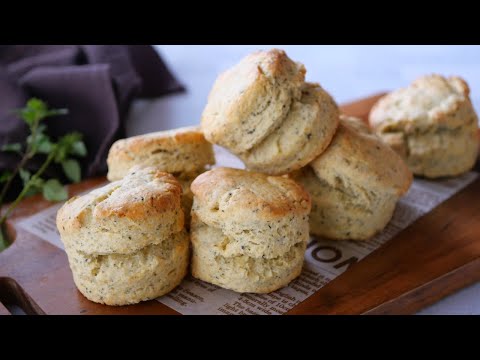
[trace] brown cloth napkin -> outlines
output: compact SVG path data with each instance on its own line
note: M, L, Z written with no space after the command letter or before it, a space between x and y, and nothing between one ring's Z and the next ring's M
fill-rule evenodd
M47 102L50 107L69 109L69 115L54 117L45 120L48 127L47 133L54 138L72 131L78 131L84 134L84 141L88 150L88 156L82 162L83 178L106 173L106 157L110 146L117 139L125 136L124 122L131 102L134 98L152 98L175 92L184 91L184 87L171 74L157 53L151 46L141 45L0 45L0 145L13 142L23 142L27 135L27 127L19 118L11 113L12 109L23 107L28 98L37 97ZM17 155L1 152L0 157L0 171L14 168L19 159ZM59 176L59 169L52 169L46 176ZM40 159L29 164L32 172L40 163Z

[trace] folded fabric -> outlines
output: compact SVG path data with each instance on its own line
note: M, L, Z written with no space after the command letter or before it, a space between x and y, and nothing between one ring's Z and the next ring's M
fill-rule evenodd
M88 150L88 156L81 161L84 178L106 173L106 157L110 146L117 138L125 136L124 123L130 104L134 98L153 98L185 89L173 76L157 53L151 46L137 45L0 45L0 146L7 143L24 141L29 131L19 118L11 113L12 109L23 107L28 98L37 97L53 108L67 108L70 114L47 119L48 134L55 138L71 131L78 131L82 133ZM19 159L19 156L1 152L0 157L0 171L14 168ZM29 167L33 172L41 161L32 161ZM54 175L56 169L51 169L47 175Z

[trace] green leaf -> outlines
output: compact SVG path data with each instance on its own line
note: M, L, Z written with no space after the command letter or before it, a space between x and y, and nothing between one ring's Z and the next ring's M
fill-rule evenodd
M32 128L32 127L37 120L37 116L34 112L26 110L21 112L21 115L25 122Z
M37 177L32 177L30 180L30 186L33 187L41 189L44 185L45 181L41 178Z
M28 124L31 129L33 125L36 121L37 117L36 113L30 110L26 109L20 109L15 112L24 120L24 122Z
M42 179L38 177L32 177L30 172L29 171L24 169L20 169L19 172L20 177L22 180L24 187L28 185L29 183L29 189L27 192L25 196L30 196L39 193L42 189L44 185L45 181Z
M50 154L53 149L53 145L51 141L47 138L49 137L45 137L39 143L37 149L36 147L36 152L42 154Z
M76 183L80 181L81 179L81 169L80 165L78 161L73 159L68 159L62 162L62 167L65 174L70 180Z
M32 111L34 111L38 113L45 113L47 110L47 106L45 102L37 98L32 98L28 100L26 104L26 108Z
M68 149L64 146L61 145L57 143L56 145L55 151L54 162L57 163L62 163L67 157L67 151Z
M65 114L69 113L67 109L48 109L47 104L43 101L36 98L32 98L28 100L24 108L16 110L16 112L29 126L31 130L42 120L47 117L52 116Z
M25 195L26 197L34 195L40 192L42 189L45 183L43 179L36 177L32 177L30 172L29 171L24 169L20 169L19 172L20 177L22 180L24 187L28 184L29 188Z
M8 181L8 180L12 174L10 171L7 170L3 172L0 176L0 183L3 183Z
M33 154L40 153L44 154L48 154L52 151L53 145L53 144L48 136L42 133L37 133L35 137L31 135L27 137L27 144L31 147L31 151Z
M43 133L46 129L47 128L45 124L39 124L36 131L38 135L38 133Z
M51 201L63 201L67 199L68 197L68 193L64 186L56 179L51 179L47 181L46 181L43 186L43 195L46 200Z
M32 98L26 102L26 106L20 110L20 114L24 121L32 128L34 125L36 123L46 116L47 111L47 107L46 103L36 98Z
M22 180L24 185L29 181L31 177L31 173L27 170L21 168L20 170L19 168L19 173L20 177Z
M39 136L41 136L44 134L38 134L34 137L31 133L27 138L26 141L27 145L32 146L36 144L38 140Z
M71 155L75 155L81 157L83 157L87 155L87 150L85 145L83 141L79 140L79 141L74 142L70 149L70 153Z
M56 152L54 160L57 163L61 163L66 160L68 155L72 152L72 149L77 142L81 141L82 135L77 132L72 132L61 137L57 144Z
M27 191L25 195L26 197L34 195L40 192L41 192L45 182L44 180L38 177L31 177L29 181L29 188Z
M19 143L12 143L10 144L4 144L2 147L2 151L11 152L21 153L22 147L23 146Z
M73 144L81 140L82 140L82 134L78 132L71 132L73 133L69 133L63 136L59 139L58 143L63 145L64 146L73 146Z

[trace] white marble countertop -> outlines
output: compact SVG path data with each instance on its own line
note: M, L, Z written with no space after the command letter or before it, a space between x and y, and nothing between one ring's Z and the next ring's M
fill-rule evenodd
M132 109L127 126L128 136L198 123L202 111L209 91L218 73L239 61L243 56L256 49L266 49L274 47L285 49L291 58L303 62L307 69L307 80L318 82L335 97L339 103L348 101L378 92L404 86L420 75L436 72L445 75L460 75L470 83L472 99L476 109L480 109L480 46L332 46L251 45L207 46L155 45L171 70L187 88L187 93L168 96L152 101L138 101ZM480 314L480 282L448 297L437 303L421 311L420 314Z

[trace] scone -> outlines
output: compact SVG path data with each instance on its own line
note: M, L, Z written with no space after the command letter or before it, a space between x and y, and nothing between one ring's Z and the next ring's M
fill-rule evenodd
M245 57L236 65L218 76L209 95L208 100L202 116L202 127L208 140L229 149L234 153L241 153L247 151L280 126L290 109L292 102L301 98L301 88L304 82L306 70L304 66L289 59L285 52L281 50L274 49L269 51L257 51Z
M75 284L81 293L91 301L111 305L121 305L132 304L158 297L168 292L178 285L186 274L189 260L189 240L184 228L184 215L181 206L181 186L173 176L152 167L146 167L138 170L117 181L79 197L74 197L65 203L57 214L57 226L67 253Z
M281 125L253 148L238 155L249 169L270 174L284 174L305 166L320 154L327 148L337 129L339 116L337 106L330 95L317 84L307 83L302 88L302 97L293 103L289 112Z
M192 261L192 275L197 278L237 292L267 293L278 289L286 285L301 273L306 245L309 237L308 220L311 204L309 195L300 185L285 177L277 177L238 169L224 168L216 168L202 174L194 180L191 187L194 197L192 213L191 237L193 250Z
M290 60L284 51L274 49L269 51L260 51L247 56L236 65L218 77L209 95L207 103L202 115L201 124L206 137L210 142L223 146L239 157L249 169L275 175L288 173L305 165L316 157L328 146L338 124L338 108L332 97L317 84L305 83L305 66Z
M406 88L399 89L387 95L379 100L372 109L369 119L370 124L377 134L403 157L414 174L431 178L459 175L470 170L474 166L478 152L478 120L469 97L469 88L466 82L458 77L452 77L446 78L439 75L432 75L419 78Z
M189 218L191 206L193 200L190 189L190 185L194 178L206 170L207 166L215 164L215 159L212 144L207 141L199 127L186 127L173 130L151 133L119 140L112 145L107 158L108 170L107 178L111 181L119 180L128 174L134 168L153 166L164 172L172 173L179 180L183 190L182 203L186 218L186 225L190 223Z
M401 195L408 191L412 181L412 175L403 160L387 145L364 125L360 119L345 116L341 116L340 125L336 134L327 150L306 167L289 175L300 184L310 193L312 200L312 210L310 216L310 233L320 236L340 240L365 240L370 238L385 227L393 215L396 203Z

